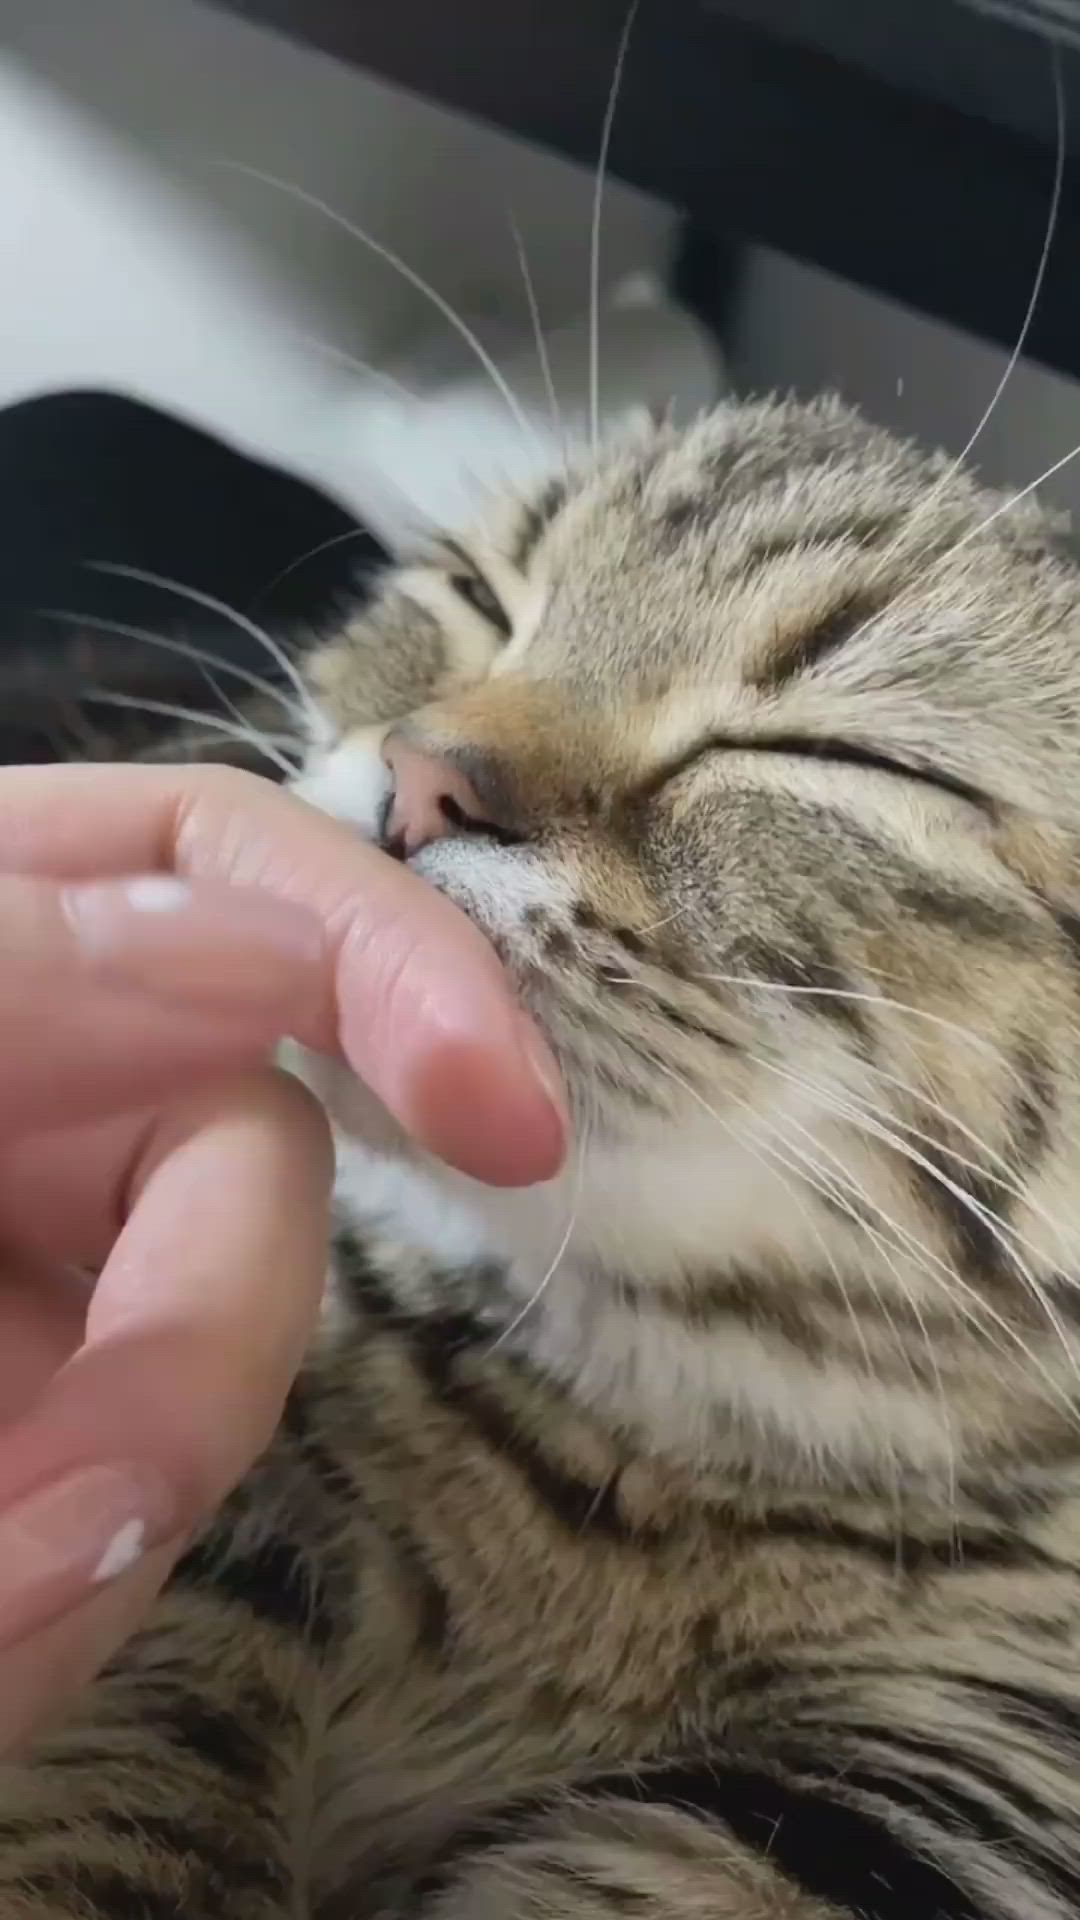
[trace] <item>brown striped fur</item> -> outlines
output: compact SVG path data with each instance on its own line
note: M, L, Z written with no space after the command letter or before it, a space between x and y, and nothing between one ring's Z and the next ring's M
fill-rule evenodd
M729 405L683 436L658 428L389 578L380 601L310 663L321 718L302 790L374 835L387 818L382 739L392 724L465 768L485 812L413 858L490 936L561 1059L574 1111L574 1146L564 1176L526 1193L491 1193L416 1157L340 1068L304 1060L340 1128L340 1231L326 1321L271 1452L188 1556L150 1628L26 1764L0 1774L0 1919L387 1920L1062 1920L1080 1910L1080 1052L1080 580L1050 525L828 403Z

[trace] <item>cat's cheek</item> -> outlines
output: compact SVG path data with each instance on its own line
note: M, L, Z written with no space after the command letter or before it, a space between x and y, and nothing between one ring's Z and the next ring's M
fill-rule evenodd
M355 828L367 841L378 838L383 813L391 788L391 777L381 754L386 727L373 726L353 732L338 746L312 754L304 771L290 788L294 795L317 809Z

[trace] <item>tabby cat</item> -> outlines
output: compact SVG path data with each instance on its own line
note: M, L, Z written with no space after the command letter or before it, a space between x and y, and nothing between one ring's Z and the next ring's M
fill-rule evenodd
M0 1773L2 1920L610 1920L1064 1920L1080 1909L1080 578L1055 527L827 402L729 404L685 434L651 428L386 580L381 597L309 664L317 720L302 789L448 892L488 934L559 1056L572 1100L574 1141L564 1175L529 1191L490 1191L416 1156L339 1067L305 1062L340 1125L339 1238L325 1323L271 1451L184 1559L150 1626L27 1764Z

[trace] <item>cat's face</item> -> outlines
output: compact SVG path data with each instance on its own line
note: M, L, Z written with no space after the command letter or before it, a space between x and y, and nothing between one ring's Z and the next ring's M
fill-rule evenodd
M1080 993L1071 916L1080 803L1080 583L1033 522L981 492L831 406L728 406L684 437L661 430L495 516L484 532L391 579L379 604L312 663L311 680L327 728L304 781L309 797L373 834L395 817L387 731L447 775L440 831L409 858L488 933L559 1056L574 1107L575 1143L564 1178L527 1195L489 1195L445 1175L443 1224L423 1230L446 1257L507 1260L509 1303L524 1307L569 1231L559 1264L513 1337L650 1440L699 1458L764 1442L777 1455L886 1474L893 1460L944 1476L1054 1437L1073 1384L1071 1275L1080 1273L1077 1022ZM463 812L451 798L464 775L472 800Z

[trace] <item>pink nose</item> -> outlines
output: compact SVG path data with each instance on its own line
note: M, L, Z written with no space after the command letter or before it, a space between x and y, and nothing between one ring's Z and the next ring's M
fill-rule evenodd
M393 791L383 831L383 844L407 858L435 840L483 824L482 808L470 780L439 755L410 744L399 735L391 734L383 745L383 758L393 778Z

